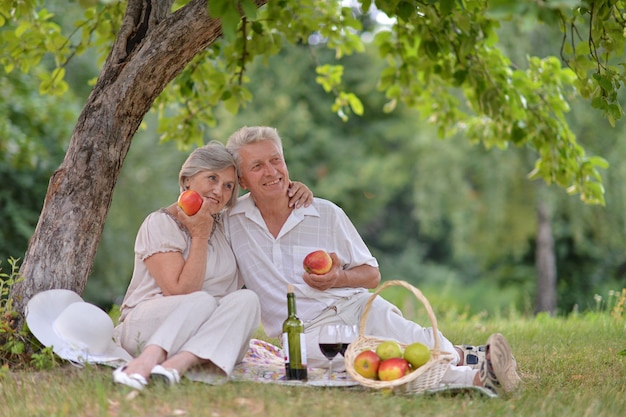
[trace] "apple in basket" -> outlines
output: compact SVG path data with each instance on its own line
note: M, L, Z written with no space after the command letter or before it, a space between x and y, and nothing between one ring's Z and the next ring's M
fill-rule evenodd
M403 356L411 365L415 369L419 368L425 364L429 361L431 356L431 351L426 345L416 342L406 346Z
M406 375L411 371L409 366L409 362L403 358L395 357L382 361L379 366L378 371L378 378L382 381L390 381L398 379Z
M187 190L179 195L177 203L188 216L192 216L196 214L200 209L203 203L203 199L201 195L197 192L193 190Z
M310 253L304 258L303 262L303 266L306 272L313 274L320 275L326 274L331 270L332 266L332 259L326 251L322 250L317 250Z
M381 361L377 354L372 350L364 350L357 355L354 362L354 370L360 375L366 378L375 379L377 378L379 366Z
M401 358L403 355L400 345L394 341L382 341L376 348L376 353L383 361L388 359L397 357Z

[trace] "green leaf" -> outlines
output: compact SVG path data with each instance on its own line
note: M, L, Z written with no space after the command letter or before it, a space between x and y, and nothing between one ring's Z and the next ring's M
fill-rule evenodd
M212 0L207 2L208 11L210 16L214 18L218 18L222 16L230 9L236 6L232 0Z
M383 108L383 112L385 113L389 113L393 112L397 105L397 98L396 100L395 98L390 101L384 104Z
M228 112L229 111L232 114L237 114L239 110L240 105L239 100L235 97L230 97L230 98L224 101L224 106Z
M260 23L256 21L252 23L252 29L256 34L261 35L263 34L264 30L263 25Z
M581 198L585 203L590 204L596 204L603 205L605 204L604 195L604 188L601 184L593 182L587 182L584 184L584 188L581 192Z
M396 6L396 11L398 18L403 19L401 20L408 21L416 12L416 8L413 2L402 1Z
M254 1L252 0L243 0L241 1L241 5L244 15L250 20L256 20L258 16L258 9Z
M514 144L518 145L522 143L526 138L527 133L525 128L520 124L522 123L518 122L513 125L511 133L511 140Z
M454 7L455 0L440 0L440 7L439 7L441 15L446 16L448 16L452 11Z
M21 38L24 33L28 31L32 28L32 24L30 22L26 21L21 21L15 30L15 33L16 37Z
M351 93L350 92L347 96L348 101L350 105L350 107L354 114L361 116L364 112L364 107L360 99L355 95Z
M233 42L236 37L237 28L241 19L240 15L237 9L233 6L232 8L225 10L221 17L222 28L224 36L228 41Z
M364 13L368 12L371 6L372 1L370 0L365 0L361 1L361 8Z
M468 71L465 69L460 69L455 71L453 75L454 83L455 86L459 86L463 84L468 75Z
M606 169L610 166L607 160L601 157L597 156L593 156L588 158L588 161L593 165L600 168Z

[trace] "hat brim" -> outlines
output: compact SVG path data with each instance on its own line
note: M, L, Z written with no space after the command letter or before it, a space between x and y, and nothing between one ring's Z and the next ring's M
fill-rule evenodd
M78 363L93 363L109 365L116 367L123 363L127 363L133 359L129 353L121 347L111 343L107 350L101 354L94 355L84 351L76 349L66 344L55 346L53 346L53 351L60 357L67 360Z
M78 302L83 302L83 299L76 293L72 291L63 289L54 289L41 292L32 297L29 301L26 308L26 321L31 332L45 347L65 345L65 344L53 330L53 323L68 305Z
M112 341L106 350L98 355L92 355L74 348L56 334L53 325L58 316L71 304L84 301L78 294L70 290L60 289L54 289L41 292L32 297L29 301L26 308L26 322L31 332L44 346L53 348L53 352L63 359L83 363L103 363L132 360L132 356L125 350Z

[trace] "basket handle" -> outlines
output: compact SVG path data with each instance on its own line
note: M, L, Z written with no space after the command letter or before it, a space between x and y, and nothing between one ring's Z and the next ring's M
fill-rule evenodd
M374 300L384 289L393 286L401 286L412 292L415 296L424 306L430 319L433 333L434 345L432 352L433 356L438 357L440 353L440 340L437 323L437 320L430 304L426 297L422 293L421 291L408 283L400 280L391 280L384 283L372 293L365 306L359 325L359 335L365 335L365 330L366 320Z

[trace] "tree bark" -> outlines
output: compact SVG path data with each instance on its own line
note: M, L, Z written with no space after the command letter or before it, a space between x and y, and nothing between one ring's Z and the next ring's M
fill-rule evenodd
M29 243L20 272L24 280L13 287L11 295L14 300L16 311L22 311L30 298L38 292L54 288L70 289L82 294L91 270L118 176L136 130L155 100L165 87L192 59L195 55L209 46L222 34L221 21L208 17L207 0L194 0L172 14L171 9L172 0L129 0L120 30L95 86L87 101L74 129L64 160L51 178L42 211L35 231Z
M549 210L545 201L539 201L537 209L537 216L538 222L537 231L536 254L537 290L535 308L535 313L543 312L547 312L551 315L556 314L557 300L557 288L556 290L557 277L556 258L554 250L554 240L551 225L551 217Z

